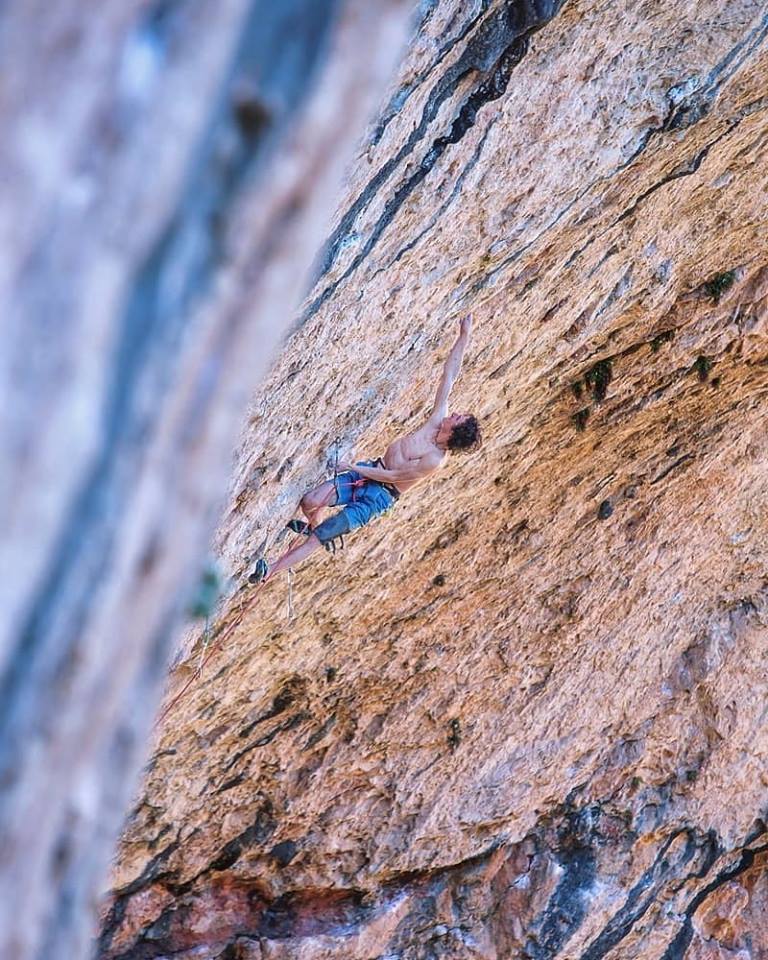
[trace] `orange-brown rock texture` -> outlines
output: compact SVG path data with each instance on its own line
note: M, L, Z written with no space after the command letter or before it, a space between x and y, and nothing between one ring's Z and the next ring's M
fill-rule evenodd
M359 152L299 324L250 408L216 545L232 584L207 635L189 634L171 678L153 757L122 839L98 950L102 960L386 960L547 958L689 960L768 958L767 783L768 473L768 250L766 242L768 16L759 2L439 1L422 4L417 29L395 85ZM471 309L476 326L452 405L480 416L486 440L479 454L455 459L332 557L320 553L285 578L256 591L244 582L254 556L284 548L279 534L300 496L328 473L338 436L342 459L374 455L425 416L459 315Z

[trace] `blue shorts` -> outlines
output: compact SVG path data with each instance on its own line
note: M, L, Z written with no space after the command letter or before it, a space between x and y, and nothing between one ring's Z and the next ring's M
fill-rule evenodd
M349 519L350 530L363 526L375 517L391 509L397 498L380 482L364 478L355 469L338 474L334 481L337 496L335 505L344 505L344 511ZM379 466L380 461L367 460L357 462L364 466ZM352 485L360 482L359 486Z
M322 543L326 543L338 536L363 526L376 517L391 509L397 498L383 483L364 478L355 469L338 474L335 478L336 498L334 505L344 507L336 515L325 520L315 528L314 533ZM381 461L358 461L361 466L379 466Z

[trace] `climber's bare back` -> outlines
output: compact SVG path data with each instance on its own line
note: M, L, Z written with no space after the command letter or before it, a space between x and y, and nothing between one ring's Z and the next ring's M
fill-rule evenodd
M406 469L416 474L412 479L397 482L393 485L402 493L423 480L439 467L445 456L445 451L436 445L436 438L440 428L440 421L433 423L431 418L424 425L414 432L398 438L389 445L384 455L384 464L387 469L394 470Z

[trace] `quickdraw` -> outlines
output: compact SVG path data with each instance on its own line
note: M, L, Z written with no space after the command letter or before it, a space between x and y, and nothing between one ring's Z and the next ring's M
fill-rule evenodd
M334 453L333 482L338 495L339 485L339 474L338 468L341 439L338 435L334 441ZM338 549L345 549L343 534L339 534L338 536L329 541L324 545L327 552L335 556L338 540ZM365 478L359 479L361 480L346 482L342 485L353 486L351 500L355 503L356 495L356 489L366 484Z

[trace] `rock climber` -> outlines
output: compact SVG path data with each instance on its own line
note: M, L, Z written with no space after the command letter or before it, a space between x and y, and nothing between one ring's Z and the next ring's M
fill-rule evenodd
M336 474L305 494L299 504L307 522L295 519L288 522L287 528L305 537L270 566L262 557L249 578L250 583L262 583L305 559L315 551L391 509L402 494L434 472L444 460L446 452L470 452L480 448L481 436L477 419L469 413L455 413L448 415L447 408L450 393L459 373L463 357L471 333L472 319L471 314L460 320L460 331L445 363L430 416L419 429L392 442L381 459L360 461L353 465L339 461ZM334 506L343 507L335 515L323 520L324 509Z

